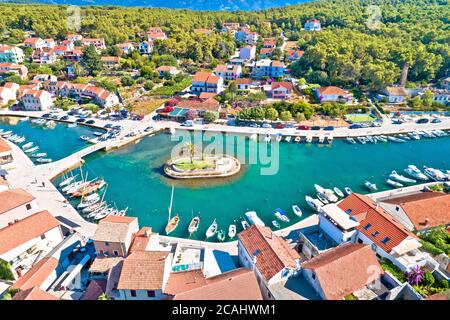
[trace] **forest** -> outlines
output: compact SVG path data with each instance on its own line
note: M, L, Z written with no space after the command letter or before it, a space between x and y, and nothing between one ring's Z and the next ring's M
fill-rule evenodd
M412 83L424 83L450 75L450 3L444 0L369 1L365 0L321 0L303 4L250 12L200 11L102 6L97 7L91 6L81 7L80 30L75 29L73 10L66 6L23 4L0 4L0 43L18 43L23 41L26 31L33 31L40 37L62 39L69 33L80 32L95 37L104 37L108 46L127 41L140 41L149 27L158 25L167 33L169 40L155 42L155 53L159 55L167 54L195 63L215 64L228 58L234 51L236 45L231 34L215 32L209 36L193 33L194 28L220 29L223 22L230 21L248 24L263 37L279 35L283 33L291 40L298 42L299 48L305 51L304 57L290 66L294 75L304 78L310 82L326 85L330 84L347 86L356 85L369 89L378 89L399 79L404 64L409 63L408 80ZM310 18L320 19L323 29L319 32L307 32L301 30L302 25Z

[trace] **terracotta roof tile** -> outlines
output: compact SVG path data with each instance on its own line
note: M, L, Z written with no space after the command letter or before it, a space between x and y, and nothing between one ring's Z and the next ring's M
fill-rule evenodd
M266 280L269 280L279 272L285 268L297 268L297 261L300 257L298 253L282 238L273 234L271 228L256 225L252 225L251 227L239 233L238 237L241 242L250 256L253 257L256 253L256 266Z
M365 235L378 246L388 253L404 240L410 237L416 237L383 209L375 204L368 196L352 193L338 204L338 207L347 212L353 217L360 222L360 225L356 228ZM385 243L382 241L389 237L389 240Z
M152 234L152 229L149 227L143 227L135 234L134 235L131 246L130 245L129 253L131 253L135 251L145 251L146 248L148 244Z
M162 289L165 265L165 261L168 255L168 252L144 251L135 251L124 260L117 289L134 290L157 290Z
M11 289L15 289L26 290L34 287L38 287L42 285L49 277L54 271L58 265L59 261L52 257L47 257L42 259L35 265L24 275L17 280L11 287Z
M105 280L92 280L87 287L83 295L80 300L98 300L101 294L105 293L106 291L107 281Z
M284 88L290 90L294 89L293 88L293 86L291 82L273 82L271 85L271 89L273 90L279 88Z
M347 91L335 86L327 86L323 87L317 88L317 92L321 95L343 95L348 94L348 91Z
M0 229L0 254L6 253L22 244L39 236L51 230L60 226L59 221L52 216L49 212L45 210L34 214L4 228Z
M21 291L15 294L12 300L59 300L58 298L47 292L42 290L38 287L34 287L29 289Z
M11 147L8 144L4 139L0 138L0 153L7 152L11 151ZM0 202L0 213L1 215L2 211L1 207L3 206L3 202L1 200ZM0 194L1 196L1 192Z
M369 245L346 243L322 253L306 262L302 264L302 268L314 271L315 274L326 299L331 300L339 300L357 290L360 290L368 284L380 278L383 272L374 253Z

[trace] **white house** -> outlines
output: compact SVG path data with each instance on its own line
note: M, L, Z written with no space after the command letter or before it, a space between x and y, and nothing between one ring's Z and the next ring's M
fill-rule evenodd
M44 90L25 90L21 100L24 110L29 111L43 111L51 108L54 104L52 97L50 93Z
M16 99L16 93L12 90L9 88L4 87L0 87L0 106L4 106L8 104L11 101L15 101Z
M81 41L83 38L83 36L79 34L70 34L66 37L66 41L67 40L71 43L73 43L77 41Z
M197 72L193 77L191 88L191 92L195 94L199 94L202 92L208 92L219 93L224 90L223 83L223 78L219 77L207 72Z
M308 31L320 31L321 29L321 24L319 20L315 19L311 20L307 20L304 26L304 29Z
M167 39L167 35L163 31L161 28L157 27L151 27L147 32L147 40L150 41L159 40L163 40Z
M353 97L353 95L348 91L335 86L328 86L324 87L316 88L315 91L317 98L319 99L320 103L327 102L332 102L339 101L348 102L352 101Z
M239 58L245 60L254 60L256 55L256 46L252 45L254 46L245 46L240 49L239 54Z
M102 50L106 49L104 38L85 38L81 40L83 46L88 46L92 45L93 46L98 50Z
M34 37L30 38L25 39L24 44L24 46L33 48L34 49L41 49L45 47L46 47L46 43L43 39Z
M250 90L251 86L253 82L253 80L249 78L240 78L236 79L237 90L240 91L246 91Z
M6 62L9 63L20 63L24 61L24 55L23 50L15 46L3 45L0 44L0 63Z
M119 48L119 49L121 53L126 55L132 52L135 48L133 44L128 42L129 43L120 43L115 45Z
M124 300L160 300L167 297L163 292L169 277L171 268L172 258L169 252L155 251L135 251L126 258L124 260L117 287L119 291L119 299Z
M284 280L296 274L300 269L299 261L300 257L298 253L282 238L274 234L270 228L263 226L253 225L238 234L238 256L241 266L254 270L264 299L273 299L272 294L270 292L270 286Z
M48 211L41 211L18 221L6 227L0 229L0 258L10 264L12 268L19 276L32 265L37 256L42 253L48 253L63 240L63 236L61 230L59 221L54 218Z
M235 80L240 77L240 76L242 72L242 67L239 65L218 65L214 70L214 74L224 79L225 80Z
M401 103L405 101L410 95L405 89L404 87L392 86L387 86L384 93L386 94L389 103Z
M30 194L22 189L13 189L0 192L0 229L23 219L37 212L38 208L35 197Z
M319 227L324 231L337 243L341 243L349 241L356 242L356 236L358 232L356 228L360 223L354 219L347 214L335 204L329 204L324 206L320 209L319 218Z
M149 40L150 41L144 41L139 44L139 48L138 49L141 54L150 54L153 50L153 41Z

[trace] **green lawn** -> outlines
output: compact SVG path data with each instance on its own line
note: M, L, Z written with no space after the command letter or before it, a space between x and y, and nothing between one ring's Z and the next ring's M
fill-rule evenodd
M214 165L210 162L204 161L194 160L192 164L190 161L185 161L179 162L175 164L176 167L182 170L196 170L206 168L212 168Z
M172 86L163 86L156 88L150 92L151 97L152 96L171 96L175 93L181 91L187 87L192 83L192 78L188 77L179 82L176 83Z
M350 121L354 123L367 122L371 122L377 119L373 116L369 114L362 114L358 115L354 114L356 115L347 115L344 117L348 120L346 121Z

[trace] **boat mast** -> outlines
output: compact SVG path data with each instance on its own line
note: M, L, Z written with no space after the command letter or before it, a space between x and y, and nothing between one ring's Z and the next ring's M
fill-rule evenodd
M168 217L168 221L170 221L172 206L173 201L174 189L174 185L172 185L172 189L170 203L168 210L169 215Z

